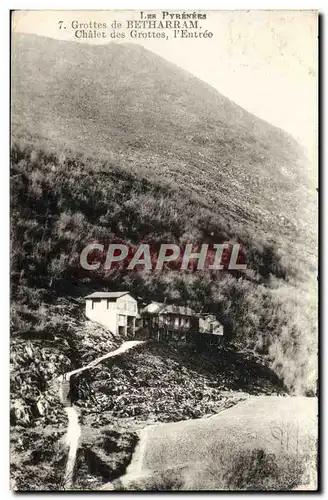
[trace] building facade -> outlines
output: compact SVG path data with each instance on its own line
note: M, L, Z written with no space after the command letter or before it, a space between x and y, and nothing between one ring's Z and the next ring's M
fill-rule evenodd
M91 320L99 323L110 330L113 333L126 338L132 338L135 336L136 328L136 320L139 316L138 311L138 305L136 300L126 291L121 292L96 292L85 297L86 305L85 314Z
M193 341L192 340L193 335L197 334L199 327L199 319L197 313L188 307L152 302L142 310L142 331L145 336L159 340L177 340L185 342Z
M85 311L87 318L100 324L122 338L147 338L157 340L186 342L200 345L220 345L224 339L224 326L212 315L200 315L187 306L181 306L156 302L152 302L142 308L139 315L137 300L127 291L120 292L96 292L85 297L86 305Z
M224 339L224 326L218 321L214 315L205 315L200 319L199 326L199 335L204 344L209 345L219 345L223 343Z

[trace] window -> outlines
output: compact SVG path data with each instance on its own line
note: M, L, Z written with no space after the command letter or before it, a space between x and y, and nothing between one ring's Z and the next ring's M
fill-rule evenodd
M128 305L128 310L132 312L136 312L137 310L137 305L135 303L131 302Z
M96 308L96 303L98 303L98 305L101 301L101 299L94 299L90 302L92 302L92 304L91 308L94 309Z

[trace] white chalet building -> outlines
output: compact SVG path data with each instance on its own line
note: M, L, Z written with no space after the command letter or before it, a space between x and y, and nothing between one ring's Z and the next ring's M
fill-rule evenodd
M85 297L86 305L86 316L91 320L99 323L115 334L118 334L123 337L134 337L136 328L136 318L139 318L137 301L126 291L120 292L96 292Z

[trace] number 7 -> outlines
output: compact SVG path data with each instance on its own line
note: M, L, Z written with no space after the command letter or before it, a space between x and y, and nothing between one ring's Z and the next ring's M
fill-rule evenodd
M62 29L63 21L59 21L58 23L59 25L59 29Z

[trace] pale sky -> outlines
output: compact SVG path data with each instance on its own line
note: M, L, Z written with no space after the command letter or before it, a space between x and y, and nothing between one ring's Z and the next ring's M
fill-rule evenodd
M13 29L18 32L27 32L59 39L77 41L81 43L111 43L111 38L82 41L75 38L72 21L84 22L95 21L107 24L107 35L111 32L110 25L115 20L122 23L126 37L123 42L137 43L182 67L214 87L220 92L247 110L290 133L307 148L309 157L316 162L317 135L317 64L317 15L315 11L205 11L208 19L199 21L201 27L200 32L207 30L213 32L213 37L205 39L174 39L170 31L168 39L130 39L130 29L125 28L127 20L140 20L140 10L132 11L125 10L97 11L57 11L43 10L41 11L16 11L13 16ZM162 20L162 10L149 11L145 13L157 13L157 21ZM170 12L181 13L184 11L175 10ZM61 30L59 21L63 21Z

